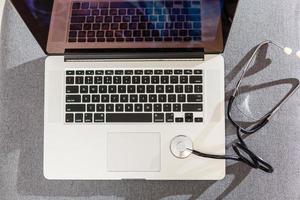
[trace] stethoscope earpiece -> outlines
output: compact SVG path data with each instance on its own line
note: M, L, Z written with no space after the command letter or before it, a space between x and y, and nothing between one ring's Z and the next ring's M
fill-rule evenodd
M296 56L299 58L300 58L300 50L296 52Z
M283 50L286 55L291 55L293 51L292 49L288 47L284 47Z

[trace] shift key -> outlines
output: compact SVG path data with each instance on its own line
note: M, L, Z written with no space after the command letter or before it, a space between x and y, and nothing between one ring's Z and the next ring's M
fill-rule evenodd
M66 104L66 112L85 112L85 104Z
M201 104L183 104L183 111L186 112L202 112L203 110L203 105Z

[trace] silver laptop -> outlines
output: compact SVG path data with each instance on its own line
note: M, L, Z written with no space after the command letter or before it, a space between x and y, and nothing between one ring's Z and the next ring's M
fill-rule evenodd
M220 13L221 7L218 0L169 0L165 1L131 0L54 0L51 22L47 46L48 53L53 54L46 59L45 68L44 160L44 176L48 179L88 179L107 180L114 179L211 180L222 179L225 175L225 161L198 157L186 153L191 147L212 154L225 154L224 95L224 61L220 53L223 47Z

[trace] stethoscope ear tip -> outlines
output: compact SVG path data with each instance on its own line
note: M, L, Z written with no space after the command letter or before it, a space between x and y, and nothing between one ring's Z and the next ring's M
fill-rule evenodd
M296 52L296 56L300 59L300 50Z
M283 50L285 54L290 55L292 54L293 50L292 49L288 47L284 47L284 49Z

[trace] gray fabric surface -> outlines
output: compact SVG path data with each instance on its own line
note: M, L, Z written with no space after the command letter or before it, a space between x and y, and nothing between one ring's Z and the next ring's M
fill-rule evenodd
M299 92L282 108L267 126L254 135L247 137L247 142L252 149L271 163L275 169L274 174L267 174L260 171L251 169L243 164L238 164L234 162L227 162L227 175L222 181L50 181L45 179L42 172L43 164L42 160L43 144L43 100L44 60L45 56L36 42L11 5L7 3L4 15L1 44L0 89L0 200L32 200L73 199L77 200L120 199L250 199L300 199L300 144L299 123L300 107ZM244 57L260 40L271 39L295 49L300 48L300 1L296 0L241 0L237 12L232 30L224 54L226 65L226 72L225 76L227 96L229 95L244 62ZM288 58L276 51L270 51L271 60L261 58L262 64L255 66L247 78L250 85L248 89L263 88L268 81L268 86L277 85L289 88L296 83L300 75L300 68L299 61L294 57ZM252 104L261 109L265 103L271 102L280 94L287 91L282 89L278 92L267 94L267 101L258 100ZM235 138L233 126L226 122L226 138L228 147ZM255 76L260 73L264 75L264 80Z

